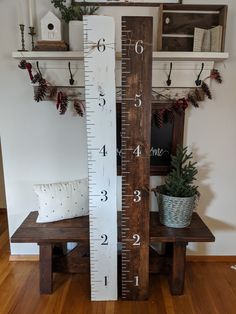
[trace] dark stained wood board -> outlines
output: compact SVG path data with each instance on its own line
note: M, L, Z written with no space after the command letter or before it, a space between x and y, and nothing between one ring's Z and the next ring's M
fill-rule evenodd
M158 3L152 2L115 2L115 0L111 1L113 2L95 2L97 1L91 2L82 2L84 1L79 2L71 1L75 4L73 5L84 6L114 6L127 7L131 6L136 7L158 7L162 4ZM179 3L182 3L182 0L179 0Z
M151 17L122 17L122 95L121 118L121 131L122 135L121 139L122 157L121 169L122 179L122 221L121 225L122 243L122 280L121 295L122 299L126 299L143 300L148 298L149 274L149 205L150 157L150 152L152 84L152 33L153 25Z
M16 231L12 237L10 242L17 243L22 243L26 242L31 243L46 243L69 242L76 242L80 240L88 241L89 227L89 221L88 216L85 216L77 218L48 223L36 223L36 219L38 215L37 211L30 213L21 225Z
M159 103L152 101L152 112L151 135L150 164L150 175L167 175L170 169L170 155L175 154L177 145L180 144L181 146L183 142L184 124L184 118L185 114L184 111L174 112L173 113L172 121L163 124L161 128L157 127L154 122L154 117L160 109L168 108L172 108L172 103L166 102ZM117 165L118 175L121 175L121 109L121 104L117 103Z

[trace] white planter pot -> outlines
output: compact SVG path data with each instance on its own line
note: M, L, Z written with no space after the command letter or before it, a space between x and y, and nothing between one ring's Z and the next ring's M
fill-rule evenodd
M70 21L69 24L69 49L72 51L83 51L83 21L79 21L75 20L76 21Z

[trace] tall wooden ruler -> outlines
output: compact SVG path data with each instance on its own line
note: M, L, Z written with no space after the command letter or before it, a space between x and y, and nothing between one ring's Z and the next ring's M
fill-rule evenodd
M117 219L116 196L116 179L117 175L116 158L116 113L115 70L115 48L114 41L115 33L114 22L111 17L99 16L85 16L83 24L84 28L85 91L88 150L89 195L90 227L90 257L91 291L91 300L117 300Z
M152 17L122 17L122 108L121 112L122 138L122 299L145 299L148 297L149 275L149 193L150 169L150 140L151 118L152 76Z

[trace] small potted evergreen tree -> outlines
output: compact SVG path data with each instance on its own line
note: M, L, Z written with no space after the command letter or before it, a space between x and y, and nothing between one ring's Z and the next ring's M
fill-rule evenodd
M186 227L190 224L193 211L195 206L196 200L199 197L198 186L193 184L196 179L196 176L198 172L196 166L198 162L192 162L192 151L189 155L186 147L182 148L181 146L177 146L176 155L171 155L171 164L172 168L165 180L165 184L157 187L153 190L157 198L158 202L160 221L163 224L169 227L180 228Z
M77 50L75 51L83 50L83 15L93 15L98 9L98 7L90 6L83 6L75 5L72 1L71 5L67 6L66 4L66 0L51 0L51 2L54 6L56 8L60 10L62 20L69 24L69 44L70 50Z

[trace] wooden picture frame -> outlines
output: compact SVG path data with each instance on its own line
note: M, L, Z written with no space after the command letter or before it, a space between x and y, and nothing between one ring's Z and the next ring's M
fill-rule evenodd
M178 144L183 145L184 121L185 116L184 111L175 112L174 110L172 120L173 121L163 124L162 128L158 128L152 121L151 132L151 150L150 152L151 156L150 175L167 175L170 170L170 160L171 154L175 154L176 148ZM122 174L121 173L120 165L121 163L120 151L121 145L120 133L121 125L121 104L117 102L117 157L118 175ZM154 115L161 109L168 108L173 105L169 103L162 103L152 102L152 120L154 119ZM169 152L166 154L165 149Z
M72 4L77 4L81 6L138 6L153 7L157 7L161 5L159 4L181 4L183 0L101 0L97 1L91 0L84 1L78 0L72 0Z

